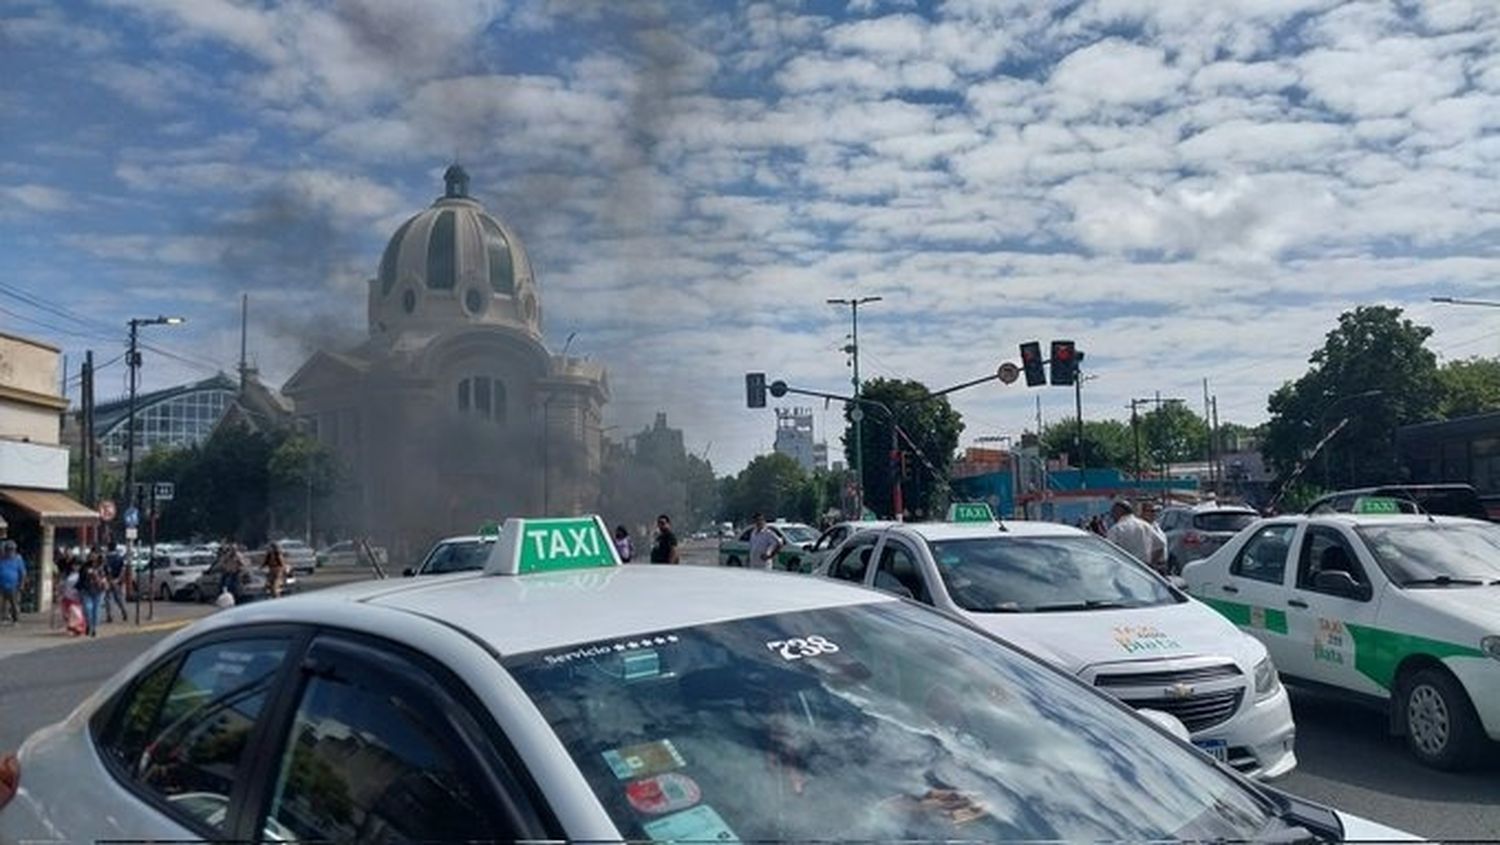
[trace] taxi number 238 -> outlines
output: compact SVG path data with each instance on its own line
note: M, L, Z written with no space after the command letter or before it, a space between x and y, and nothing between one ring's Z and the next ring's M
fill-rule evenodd
M768 641L765 646L770 650L779 654L784 660L794 661L829 653L835 653L839 651L839 646L820 635L813 635L807 637Z

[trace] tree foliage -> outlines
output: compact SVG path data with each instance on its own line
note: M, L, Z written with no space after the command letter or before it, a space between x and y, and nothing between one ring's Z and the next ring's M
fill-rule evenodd
M1469 359L1446 362L1437 373L1442 392L1441 413L1443 417L1450 418L1492 411L1500 409L1500 359L1475 357Z
M902 483L904 508L915 516L941 513L946 508L948 496L947 478L964 424L960 414L952 408L945 397L932 398L926 386L914 380L874 379L863 386L862 397L885 405L911 441L898 440L897 449L905 453L907 473ZM865 404L860 462L863 472L865 506L883 517L893 516L893 480L901 465L893 457L891 418L881 409ZM855 453L855 429L852 416L855 406L849 405L845 411L847 425L843 440L846 453Z
M1140 434L1146 458L1153 465L1205 460L1209 428L1207 423L1183 402L1168 402L1139 417Z
M1401 308L1365 306L1343 313L1321 347L1309 357L1310 368L1302 377L1279 388L1268 398L1270 417L1262 450L1269 465L1283 478L1345 417L1350 423L1326 445L1314 466L1313 478L1335 488L1387 482L1400 477L1392 434L1398 426L1437 418L1443 397L1435 356L1425 345L1433 330L1403 317Z
M1083 456L1085 467L1128 467L1133 465L1133 442L1130 427L1126 422L1112 420L1085 420L1083 428ZM1066 456L1071 466L1077 466L1079 462L1075 443L1077 428L1075 418L1064 418L1045 426L1040 439L1042 451L1048 459L1059 460Z

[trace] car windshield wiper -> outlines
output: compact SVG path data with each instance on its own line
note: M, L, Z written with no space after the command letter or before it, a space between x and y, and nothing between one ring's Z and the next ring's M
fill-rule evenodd
M1488 584L1496 584L1500 581L1493 581L1487 582L1481 579L1460 577L1456 578L1448 575L1440 575L1435 577L1408 579L1399 584L1403 587L1436 585L1434 586L1468 585L1482 586Z
M1130 606L1116 600L1098 599L1089 599L1081 602L1061 603L1037 606L1031 609L1035 612L1059 612L1104 609L1120 609Z

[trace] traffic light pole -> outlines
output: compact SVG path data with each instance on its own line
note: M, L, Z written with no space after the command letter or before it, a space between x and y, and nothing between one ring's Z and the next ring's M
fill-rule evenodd
M1074 370L1075 404L1076 414L1076 436L1079 468L1080 490L1087 488L1086 477L1086 462L1084 446L1084 427L1082 414L1081 393L1081 386L1083 379L1081 365L1085 355L1080 351L1077 355L1077 363Z
M843 298L828 298L827 303L833 305L849 305L851 312L851 342L848 349L852 359L852 376L853 398L858 403L862 389L859 366L858 311L861 305L882 301L884 297L876 296L868 296L849 299ZM855 472L858 510L862 519L864 507L864 465L862 447L862 418L858 416L853 420L855 440L852 463Z

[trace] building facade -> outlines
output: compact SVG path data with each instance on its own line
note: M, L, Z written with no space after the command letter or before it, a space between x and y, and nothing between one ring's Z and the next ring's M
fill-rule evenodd
M775 452L792 458L808 473L828 470L828 455L826 443L817 442L815 438L813 410L809 408L776 408L777 422L776 433L773 447Z
M518 236L469 194L467 173L455 165L445 173L445 195L401 225L390 239L368 291L368 338L354 349L317 351L281 389L309 429L338 456L346 474L332 531L349 536L370 536L408 559L419 555L436 536L474 532L482 522L510 516L583 513L596 508L599 492L603 408L610 394L602 365L549 352L542 335L540 289Z
M62 420L69 403L59 392L61 354L59 348L21 337L0 333L0 524L9 539L16 541L29 570L31 588L23 599L29 610L51 605L54 570L53 559L59 531L74 534L98 523L95 512L68 496L69 451L60 444Z

